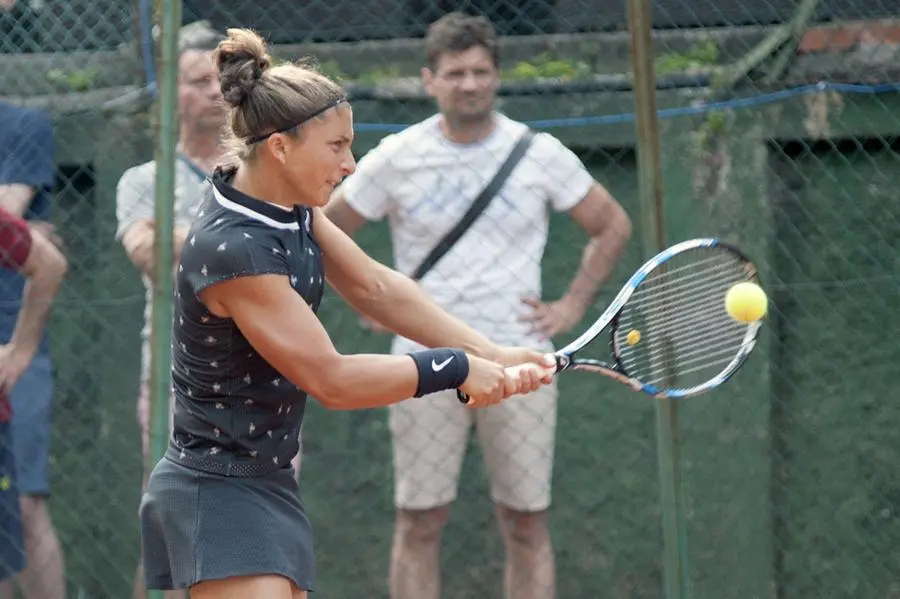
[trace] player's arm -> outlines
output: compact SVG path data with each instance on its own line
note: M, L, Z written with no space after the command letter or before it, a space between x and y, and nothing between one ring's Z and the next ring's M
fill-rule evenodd
M396 333L427 347L435 347L447 345L464 348L467 353L499 361L507 365L525 362L541 363L544 359L540 353L524 350L511 351L498 346L460 320L447 313L422 291L416 283L406 276L375 261L359 248L357 244L325 216L321 210L316 210L314 231L317 242L323 250L327 280L345 300L360 313L377 321Z
M366 408L386 405L406 397L412 397L416 390L417 372L414 362L408 357L358 354L344 357L337 351L317 317L299 295L291 288L287 277L280 275L262 275L234 279L211 286L201 293L202 300L215 315L232 318L243 334L265 360L295 384L308 392L330 409Z
M442 362L452 356L461 359L448 361L447 367L429 374L429 356L424 354L419 362L408 356L365 354L344 355L338 352L315 314L290 285L288 278L279 273L235 278L206 287L199 296L216 316L232 319L250 343L265 360L293 383L306 391L329 409L360 409L386 406L417 395L427 386L432 390L462 387L467 393L478 392L478 401L485 404L494 403L511 394L536 389L538 374L525 372L518 377L504 373L500 366L472 356L458 356L448 351L434 356Z
M570 217L591 237L583 250L579 267L569 286L563 299L572 301L586 309L593 301L600 285L608 279L632 234L632 225L629 217L621 206L601 184L594 182L585 197L569 211Z
M352 238L359 229L367 222L366 218L350 205L346 198L343 188L338 188L333 194L331 199L323 210L330 221L347 235ZM392 333L390 329L370 317L361 316L361 326L371 331L379 333Z

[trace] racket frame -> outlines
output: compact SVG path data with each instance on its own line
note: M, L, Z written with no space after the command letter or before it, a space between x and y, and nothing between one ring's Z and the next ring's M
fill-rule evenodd
M697 396L718 387L730 379L745 362L754 348L763 320L749 323L739 351L720 373L703 383L686 388L664 388L638 380L629 374L622 361L616 338L619 317L625 305L638 287L652 271L675 256L690 250L709 248L719 248L729 251L745 264L749 281L760 284L758 272L754 265L739 248L715 238L697 238L680 242L662 251L647 261L631 276L601 315L584 333L554 353L557 364L557 374L568 370L594 372L610 377L638 391L659 399L677 399ZM608 328L610 337L609 343L612 360L608 362L591 358L578 358L577 353L596 339Z

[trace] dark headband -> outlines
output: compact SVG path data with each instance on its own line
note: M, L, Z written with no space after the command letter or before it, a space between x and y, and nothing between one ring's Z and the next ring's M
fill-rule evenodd
M346 97L341 97L325 105L297 122L280 129L261 135L251 137L247 139L247 144L254 144L264 140L277 133L283 133L299 126L330 109L339 105L342 103L347 101Z

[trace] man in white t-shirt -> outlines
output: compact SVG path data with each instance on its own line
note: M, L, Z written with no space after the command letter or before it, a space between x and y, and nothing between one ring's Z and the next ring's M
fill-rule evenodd
M495 341L552 351L550 337L568 330L581 319L631 235L631 222L620 206L590 174L574 154L548 133L537 133L523 159L466 234L419 282L440 305ZM438 559L441 531L454 499L469 430L474 423L491 481L491 493L507 548L506 596L515 599L555 597L555 565L545 516L550 504L557 398L555 385L477 412L465 408L452 393L440 393L390 407L389 419L393 440L397 517L390 572L391 599L427 599L439 597ZM367 220L389 219L396 269L411 275L437 243L459 220L504 161L527 127L494 111L494 101L499 82L497 41L493 28L485 19L452 13L431 25L426 40L428 67L422 71L426 90L436 99L440 113L387 138L362 158L355 173L342 182L325 211L329 218L351 236ZM567 293L559 301L542 301L540 262L546 245L550 210L567 212L591 237ZM392 352L401 354L418 348L412 341L396 336Z

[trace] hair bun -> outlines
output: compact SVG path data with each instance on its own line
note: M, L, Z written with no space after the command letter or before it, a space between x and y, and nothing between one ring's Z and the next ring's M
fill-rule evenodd
M227 38L220 42L214 53L214 60L218 69L222 94L225 101L234 106L240 106L253 90L265 71L271 67L272 62L263 39L253 31L246 29L227 29Z

